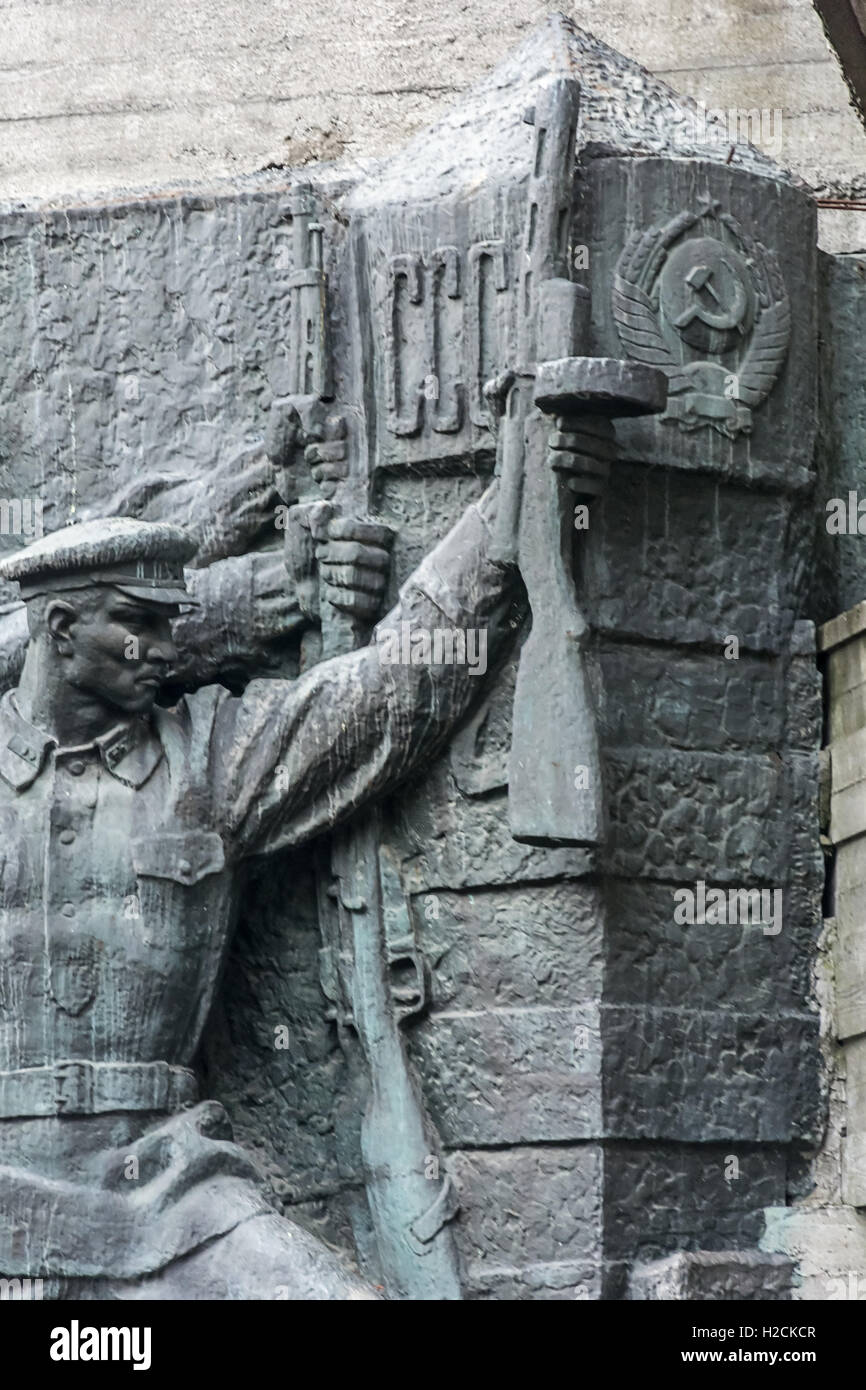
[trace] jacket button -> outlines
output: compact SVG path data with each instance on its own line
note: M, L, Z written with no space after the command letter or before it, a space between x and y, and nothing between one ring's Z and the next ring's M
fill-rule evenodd
M190 875L192 872L192 863L185 859L179 861L178 866L179 872L185 875Z
M75 839L75 832L70 829L63 829L58 836L61 843L67 845L73 843Z
M68 769L71 774L75 776L79 776L83 774L85 770L85 763L77 759L72 761L68 765Z
M68 918L75 916L75 908L74 904L70 902L67 902L62 905L61 910L62 915Z

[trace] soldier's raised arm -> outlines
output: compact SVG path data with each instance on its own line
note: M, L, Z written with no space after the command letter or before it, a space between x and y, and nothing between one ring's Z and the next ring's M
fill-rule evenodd
M214 710L212 765L225 797L229 837L241 854L256 854L300 843L336 824L368 800L390 789L439 748L481 689L483 675L513 631L516 583L513 572L493 563L489 553L498 484L493 484L478 504L474 504L404 584L398 605L380 622L369 646L320 664L296 682L259 680L251 683L242 697L221 699Z

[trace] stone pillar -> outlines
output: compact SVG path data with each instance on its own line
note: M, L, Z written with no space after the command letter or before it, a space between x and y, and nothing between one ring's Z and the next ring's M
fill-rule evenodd
M597 639L610 830L601 872L605 907L602 1021L605 1294L621 1297L630 1269L673 1253L756 1249L763 1235L763 1207L786 1201L800 1147L816 1143L822 1127L817 1017L810 999L809 963L820 924L821 866L816 808L820 709L812 623L804 620L807 595L800 568L811 541L799 519L814 483L814 223L800 191L723 167L688 161L597 157L586 168L578 237L588 247L593 308L593 352L675 360L666 416L618 423L619 459L590 534L583 593ZM692 290L708 275L733 314L740 263L766 258L768 293L752 325L741 334L710 324ZM772 331L778 375L760 403L749 387L749 333L768 341ZM745 925L739 902L758 891L782 906L780 922ZM780 324L791 332L784 364L778 354Z
M841 1197L847 1206L866 1209L866 601L823 626L820 645L825 655L829 733L830 840L835 849L834 873L836 937L834 955L835 1004L834 1011L835 1035L842 1049L841 1064L846 1080L845 1135L842 1144Z
M821 1035L829 1118L820 1149L811 1166L809 1186L799 1203L767 1210L763 1249L786 1253L797 1260L798 1275L793 1297L822 1300L861 1300L866 1296L866 983L866 603L859 604L819 628L818 645L824 667L827 744L823 755L820 793L822 837L829 868L828 912L815 963L815 983L821 1010Z
M392 161L348 200L360 286L372 304L372 368L379 415L367 435L383 513L401 527L394 553L399 577L494 462L480 404L480 381L507 362L516 332L528 141L522 114L534 101L532 73L549 73L557 44L568 48L561 67L582 74L582 108L570 256L592 302L584 354L661 365L670 379L665 416L619 422L610 484L575 541L575 584L593 634L584 653L596 701L608 821L600 851L522 846L508 835L507 770L514 660L429 774L395 798L388 838L420 948L432 967L429 1008L408 1039L462 1204L458 1239L469 1298L624 1298L632 1269L682 1252L726 1255L691 1262L689 1278L646 1287L689 1288L705 1265L746 1297L764 1268L775 1297L783 1288L779 1262L738 1258L760 1244L765 1208L785 1205L803 1149L817 1146L823 1122L817 1013L811 999L810 966L820 925L821 860L815 799L821 720L812 624L807 621L816 412L815 216L812 201L780 170L685 153L676 102L616 55L561 22L544 51L517 55L456 114ZM676 919L677 895L700 889L724 895L780 895L780 922Z

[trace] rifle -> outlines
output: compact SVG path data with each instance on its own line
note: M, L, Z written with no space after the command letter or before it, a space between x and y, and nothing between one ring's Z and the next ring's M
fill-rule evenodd
M424 969L411 941L389 938L383 907L381 830L378 808L368 807L332 836L331 871L318 874L319 917L325 943L320 954L322 987L331 1004L342 1044L357 1075L359 1069L352 1050L361 1047L368 1094L361 1126L361 1149L367 1196L387 1294L400 1299L456 1300L462 1298L455 1250L448 1222L457 1212L456 1194L449 1176L440 1177L439 1142L425 1109L406 1052L400 1024L424 1004ZM330 378L327 366L327 281L321 256L321 228L312 217L310 190L302 187L294 206L295 270L292 283L297 290L290 333L293 394L280 405L293 415L298 443L314 443L321 456L337 458L345 430L340 418L330 414ZM336 517L368 518L369 486L357 467L342 480L322 483L323 498L290 510L295 524L286 527L286 563L308 600L316 545L327 542L330 524ZM368 640L364 624L334 609L321 585L318 596L323 659L354 649ZM408 961L415 973L416 987L401 990L392 985L390 972Z
M596 720L585 655L590 629L577 601L572 573L573 493L589 498L601 492L616 452L611 416L664 410L668 383L664 373L640 364L571 355L589 333L590 292L567 278L579 83L563 77L545 87L525 119L535 126L534 156L530 180L519 289L517 364L490 386L502 409L497 438L500 501L492 554L501 564L519 564L532 614L532 628L521 652L515 693L508 773L510 830L513 839L532 845L593 847L604 842L604 799ZM549 415L563 417L551 431Z

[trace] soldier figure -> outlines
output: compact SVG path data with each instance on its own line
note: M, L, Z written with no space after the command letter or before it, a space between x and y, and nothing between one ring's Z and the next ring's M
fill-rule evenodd
M226 953L244 860L309 841L400 781L440 746L479 689L466 665L400 665L380 660L378 642L319 665L296 681L256 679L239 698L215 684L198 690L169 709L157 705L157 695L178 661L170 626L190 602L182 568L196 547L183 530L165 523L118 518L74 525L39 540L0 563L0 577L18 581L27 610L29 642L19 685L0 702L0 1274L43 1279L49 1296L75 1298L364 1298L376 1295L317 1240L270 1209L251 1160L233 1143L227 1115L217 1102L197 1102L194 1062ZM508 634L509 570L488 558L496 482L404 584L399 603L381 627L486 629L492 658ZM346 566L332 565L333 582L347 584Z

